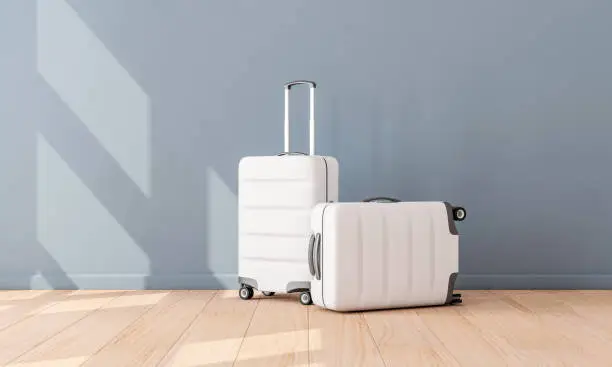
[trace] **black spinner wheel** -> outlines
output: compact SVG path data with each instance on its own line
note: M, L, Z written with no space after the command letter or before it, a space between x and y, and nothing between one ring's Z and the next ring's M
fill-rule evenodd
M250 299L253 297L254 293L253 288L249 286L244 285L240 288L239 292L239 295L241 299L246 300Z
M453 209L453 219L457 221L463 221L466 217L467 214L465 209L461 207L456 207L454 208Z
M310 305L312 304L312 300L310 292L302 292L300 295L299 300L302 305Z

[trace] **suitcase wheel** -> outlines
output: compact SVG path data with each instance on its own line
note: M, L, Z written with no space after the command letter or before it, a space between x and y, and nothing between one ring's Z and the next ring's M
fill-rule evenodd
M462 303L461 294L459 293L453 293L452 298L453 296L453 298L450 303L452 305L456 304L460 304Z
M302 292L300 295L299 300L302 305L308 305L312 304L312 300L310 292Z
M458 221L462 221L465 219L466 215L466 211L464 208L460 207L455 207L453 210L453 214L454 220Z
M239 295L241 299L246 300L253 298L254 292L252 288L252 287L247 286L243 285L240 289L239 291Z
M275 292L262 291L262 294L265 296L274 296L275 294Z

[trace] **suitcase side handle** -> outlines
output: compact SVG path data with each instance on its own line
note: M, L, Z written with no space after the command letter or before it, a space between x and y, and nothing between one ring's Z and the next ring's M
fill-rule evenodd
M316 273L314 265L314 252L315 238L315 234L311 234L309 241L308 254L308 261L310 274L314 277Z
M310 273L317 280L321 280L320 257L320 252L321 234L317 233L310 236L309 244L308 261Z
M316 82L305 80L297 80L290 82L284 84L284 96L285 100L284 117L284 152L290 152L289 143L289 92L292 86L306 84L310 86L309 119L309 130L310 140L309 155L315 155L315 133L314 110L314 90L316 87Z
M368 198L361 201L364 202L389 202L394 203L401 202L401 200L395 198L389 197L371 197L373 198Z
M320 281L321 277L321 235L322 234L318 233L315 236L315 251L316 255L315 260L315 279Z

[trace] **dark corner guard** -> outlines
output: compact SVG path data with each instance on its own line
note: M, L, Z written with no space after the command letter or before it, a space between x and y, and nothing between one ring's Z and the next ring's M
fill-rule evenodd
M453 206L449 203L448 202L444 202L446 208L448 220L449 229L450 233L454 235L458 235L459 234L455 223L453 212Z
M461 296L461 294L454 293L455 286L456 280L459 274L455 272L450 274L449 279L447 294L446 301L445 299L445 304L450 305L458 303L462 303Z

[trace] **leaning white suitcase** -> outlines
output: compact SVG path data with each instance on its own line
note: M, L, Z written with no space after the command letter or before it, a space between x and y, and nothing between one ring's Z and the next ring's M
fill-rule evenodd
M311 235L309 249L309 265L312 277L311 286L312 302L318 306L337 311L351 311L441 305L461 302L461 295L453 293L458 271L458 233L454 222L465 219L465 209L452 206L445 202L403 202L387 198L375 198L360 202L334 203L321 203L314 207L311 218Z
M338 162L334 157L315 155L314 104L314 91L316 83L308 81L295 81L285 84L284 153L274 156L254 156L242 158L239 163L238 188L238 212L239 248L238 281L240 285L239 295L243 299L251 299L256 288L268 296L278 293L301 292L300 303L311 304L309 289L311 277L307 258L308 254L306 245L310 234L310 217L312 208L318 203L338 200ZM289 141L288 100L291 87L300 84L310 85L310 154L289 152Z

